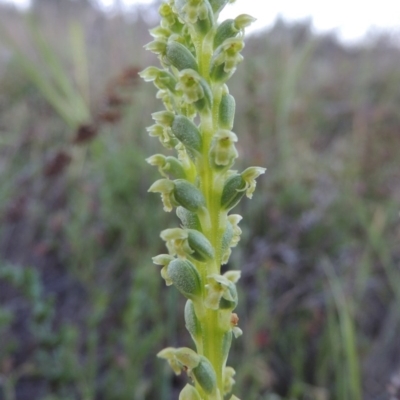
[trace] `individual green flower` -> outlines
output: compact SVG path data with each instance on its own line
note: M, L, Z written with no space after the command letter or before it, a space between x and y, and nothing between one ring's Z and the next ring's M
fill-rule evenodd
M163 127L163 126L159 124L155 124L151 126L146 129L151 137L157 137L162 145L166 148L173 148L178 142L172 133L170 128Z
M238 141L236 134L228 130L219 130L213 137L213 139L210 151L210 156L216 166L221 167L229 167L233 164L235 159L238 157L238 153L234 143Z
M181 14L186 21L191 24L195 24L198 20L198 19L203 20L208 17L208 9L206 0L186 0L185 5L181 9Z
M180 375L183 369L192 369L198 366L201 360L200 356L199 356L192 350L188 348L175 348L169 347L160 351L156 356L160 358L166 359L176 375Z
M175 14L171 5L165 2L160 5L159 10L158 10L161 17L161 26L165 28L167 28L171 27L177 23L178 21L177 15Z
M174 178L185 178L186 176L182 163L176 158L171 156L167 157L161 154L156 154L146 159L146 161L151 165L157 167L160 174L166 178L169 178L171 174Z
M157 27L150 30L149 31L150 35L156 39L161 40L165 42L167 42L168 38L172 35L172 31L169 29L161 26L157 26Z
M173 192L175 188L174 182L170 180L166 179L162 179L157 181L147 190L150 192L156 193L160 193L162 198L162 200L164 207L164 211L168 212L172 211L174 203Z
M236 247L236 246L240 240L240 238L242 231L237 224L244 218L240 215L236 214L232 214L228 216L228 220L230 223L233 229L233 236L230 245L230 247Z
M219 25L216 33L214 39L214 48L216 48L222 44L227 38L236 37L239 33L243 38L245 28L252 24L256 19L246 14L241 14L233 20L233 19L226 20Z
M167 229L161 232L161 238L166 242L166 246L169 252L172 256L176 255L180 257L185 258L189 255L195 251L189 246L188 239L188 233L186 230L179 228L173 228L171 229Z
M179 362L175 355L177 349L170 347L164 349L157 354L157 357L165 359L171 367L172 369L176 375L180 375L184 366L181 362Z
M196 102L204 97L204 91L200 83L201 76L195 71L190 69L184 69L179 74L179 80L176 86L176 90L182 91L184 97L184 101L190 104Z
M242 232L238 225L242 218L241 216L236 214L228 215L227 229L223 237L222 244L222 258L221 262L223 265L228 263L231 253L231 249L237 245L240 240L240 236Z
M159 112L152 113L152 117L155 122L165 128L171 128L175 118L175 114L173 112L167 111L157 111Z
M145 49L152 52L157 55L161 61L165 55L167 48L167 40L162 37L158 37L144 46Z
M166 286L171 286L173 283L171 279L168 274L168 266L175 258L172 256L168 254L161 254L152 258L154 264L158 265L162 265L163 267L161 270L161 274L162 278L166 281Z
M243 61L243 56L239 53L244 47L244 43L242 38L228 38L217 48L212 60L211 65L211 69L210 73L213 78L218 81L222 80L223 81L227 80L234 72L238 64Z
M179 81L176 86L176 90L182 92L183 96L184 103L192 104L200 111L211 108L212 102L212 94L210 88L205 79L200 76L197 72L191 69L185 69L179 72Z
M159 69L155 67L149 67L139 73L140 76L147 82L154 82L155 86L159 89L164 90L168 90L173 92L175 91L176 81L175 77L170 73L164 70Z
M244 190L246 191L246 196L250 199L252 198L254 191L256 187L256 180L260 175L265 173L266 169L267 168L257 167L250 167L241 173L242 177L245 182L245 186Z
M215 310L219 308L221 299L225 299L229 302L235 303L237 300L237 295L235 286L235 282L239 279L240 275L240 271L231 271L223 275L213 274L207 276L207 283L206 287L207 291L207 296L205 300L205 307Z
M173 229L167 229L161 232L161 237L166 243L168 250L171 255L176 255L183 258L190 257L203 262L213 258L214 254L214 251L212 246L208 240L201 232L191 229L171 228Z
M165 177L166 178L168 178L163 169L164 169L166 162L166 156L165 156L161 154L156 154L146 159L146 163L147 161L150 165L155 166L157 167L161 175Z
M164 210L168 212L172 211L173 207L182 206L193 212L197 212L204 208L205 201L202 192L191 183L184 179L177 179L173 181L166 179L160 179L153 184L148 190L149 192L160 193L161 195L164 206Z

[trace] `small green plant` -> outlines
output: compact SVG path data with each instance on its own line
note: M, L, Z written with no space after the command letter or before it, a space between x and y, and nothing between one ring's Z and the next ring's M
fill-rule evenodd
M238 326L238 316L233 312L238 303L236 284L240 277L240 271L229 271L221 275L221 265L227 264L233 247L239 242L241 231L238 224L243 217L235 214L228 214L239 202L245 194L251 199L256 185L255 179L265 172L265 168L251 167L240 173L231 169L238 154L234 144L239 138L232 132L236 102L229 93L226 83L242 60L244 29L255 20L250 15L241 15L217 24L219 13L231 0L168 0L160 6L161 25L149 31L155 39L145 47L159 56L163 69L149 67L139 74L144 80L153 82L158 89L157 97L161 99L167 110L152 113L155 124L148 128L149 136L158 137L164 148L177 150L177 157L156 154L147 159L150 164L157 167L162 177L151 186L149 191L161 193L165 211L170 212L175 207L182 227L163 230L161 234L169 253L153 257L154 264L162 266L161 274L168 286L173 285L188 299L185 308L185 324L195 343L197 351L187 348L167 348L159 352L158 356L167 360L176 374L186 371L195 383L186 385L179 396L180 400L221 400L232 392L235 370L226 364L233 336L238 337L243 333ZM230 400L239 399L232 394Z

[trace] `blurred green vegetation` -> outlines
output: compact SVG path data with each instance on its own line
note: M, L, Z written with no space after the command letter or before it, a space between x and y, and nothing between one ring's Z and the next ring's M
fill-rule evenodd
M166 345L191 345L183 320L183 304L174 289L166 290L150 257L164 251L158 232L177 223L173 215L164 214L158 197L146 193L157 174L143 160L160 149L157 141L148 137L144 128L151 124L150 113L159 109L154 90L140 82L136 72L155 61L141 48L149 39L148 22L155 9L143 7L133 15L105 14L87 2L52 2L40 0L28 15L1 4L0 8L0 324L0 400L132 400L176 399L186 377L175 377L154 355ZM363 400L398 399L400 395L400 222L400 53L397 36L377 35L352 48L340 44L333 35L316 36L308 23L289 24L278 20L271 29L248 38L242 64L229 85L237 101L236 131L242 166L259 165L269 168L252 201L245 202L239 211L244 216L242 241L235 250L229 267L243 270L238 315L245 335L234 343L230 364L237 370L237 391L246 400Z

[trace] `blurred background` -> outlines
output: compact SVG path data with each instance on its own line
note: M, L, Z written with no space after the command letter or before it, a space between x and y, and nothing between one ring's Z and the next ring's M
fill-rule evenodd
M162 109L154 87L138 79L137 72L158 61L142 47L151 40L147 30L157 24L157 2L130 6L121 2L98 2L87 0L34 0L29 4L0 3L0 400L175 400L187 377L175 377L166 364L154 356L165 346L192 346L183 322L183 299L174 288L166 289L150 257L165 251L159 234L162 229L176 226L176 217L163 212L159 196L146 193L158 173L144 162L146 157L161 151L158 141L148 137L144 128L152 123L150 113ZM363 20L362 15L353 14L348 25L340 21L325 25L317 18L298 21L299 14L269 18L247 37L244 60L228 85L237 102L238 170L253 164L269 168L259 181L253 200L246 200L234 211L244 215L242 240L230 260L229 269L241 269L239 316L244 335L233 344L229 364L237 370L235 393L246 400L399 400L400 389L400 35L393 30L361 28L356 31L345 30Z

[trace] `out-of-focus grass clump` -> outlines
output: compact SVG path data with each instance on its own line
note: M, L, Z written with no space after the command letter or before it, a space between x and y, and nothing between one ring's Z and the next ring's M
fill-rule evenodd
M135 73L151 63L141 46L148 42L146 18L151 13L149 8L136 15L106 15L87 4L51 2L27 16L1 5L0 16L0 219L0 400L103 400L131 400L174 399L181 384L152 356L166 344L175 345L185 328L174 317L178 293L164 291L150 256L163 248L157 232L168 224L156 200L146 192L154 178L144 164L145 155L153 153L158 145L145 134L150 111L158 108L152 89L141 84ZM248 39L245 58L231 87L238 107L235 131L247 133L239 142L243 165L251 163L268 166L268 175L258 183L263 194L240 208L249 221L241 239L246 243L230 263L241 265L246 302L238 312L246 336L233 355L239 389L248 399L327 400L372 400L396 397L400 360L400 249L399 207L400 199L400 51L390 36L377 36L358 46L344 47L331 36L315 36L307 24L288 25L279 20L271 29Z

